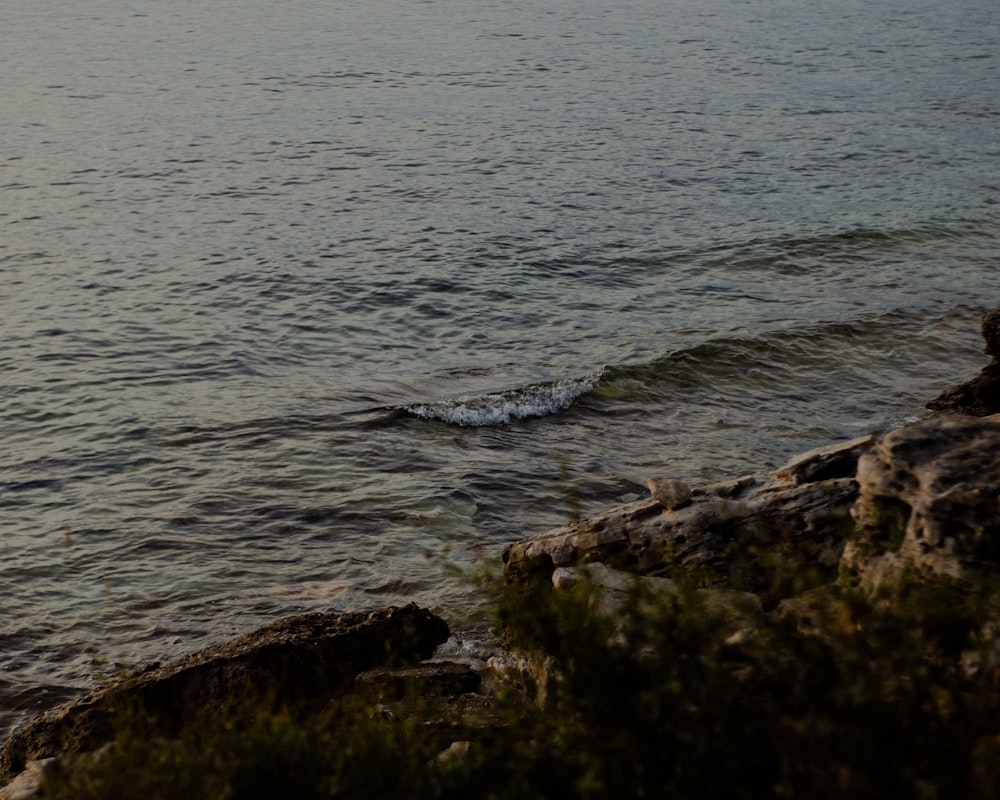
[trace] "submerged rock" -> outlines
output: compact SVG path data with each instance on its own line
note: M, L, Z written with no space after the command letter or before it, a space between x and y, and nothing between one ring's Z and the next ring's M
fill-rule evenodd
M960 578L968 568L1000 571L1000 414L987 417L941 416L929 418L887 433L858 462L859 497L852 512L858 532L844 551L844 565L865 584L875 588L907 566L926 574L945 575Z
M985 341L984 352L992 357L991 363L982 369L978 376L970 381L948 390L927 404L928 408L937 413L959 413L977 416L989 416L1000 412L1000 308L985 313L982 317L982 334Z
M13 778L31 761L70 752L87 752L114 738L116 716L127 712L155 720L161 731L169 734L191 716L229 712L247 703L261 703L289 709L319 710L333 697L351 687L358 674L376 667L411 663L428 658L449 636L448 624L435 615L412 604L366 612L339 614L312 613L284 619L251 633L205 649L164 666L156 665L75 701L39 715L14 732L0 751L0 782Z

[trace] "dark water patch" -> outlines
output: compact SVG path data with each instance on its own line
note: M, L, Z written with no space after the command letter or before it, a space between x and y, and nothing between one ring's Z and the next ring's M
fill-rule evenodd
M6 482L0 481L0 489L11 492L35 491L41 489L56 491L60 490L62 486L61 480L57 479L36 479L18 482Z
M294 438L300 434L316 435L333 433L352 426L351 416L340 413L322 414L306 414L293 411L284 416L255 418L219 424L187 424L154 426L145 437L162 447L183 447L230 442L255 441L259 439L261 444L266 444L274 438ZM355 416L371 413L354 411Z

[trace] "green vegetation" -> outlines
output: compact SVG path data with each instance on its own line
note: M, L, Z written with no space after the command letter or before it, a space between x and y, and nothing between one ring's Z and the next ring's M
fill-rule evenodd
M876 599L833 584L811 590L808 614L779 613L749 615L727 611L714 594L686 585L657 595L639 581L617 599L613 613L601 588L584 583L567 592L553 592L543 582L498 589L496 613L510 643L550 666L531 686L513 686L497 698L502 720L473 729L469 750L449 758L437 757L455 737L431 699L411 698L387 705L348 698L320 715L302 719L283 714L246 712L242 718L196 720L170 740L151 735L139 719L125 724L115 744L99 757L78 756L48 782L45 796L61 798L581 798L632 797L693 798L952 798L1000 796L1000 669L995 665L990 620L1000 619L996 590L943 581L925 585L911 577Z

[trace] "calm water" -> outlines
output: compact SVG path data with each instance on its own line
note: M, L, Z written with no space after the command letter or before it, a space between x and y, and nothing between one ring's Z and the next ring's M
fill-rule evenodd
M635 496L652 474L700 482L767 470L802 449L905 422L942 389L972 375L983 363L977 313L997 304L1000 246L1000 33L996 0L904 3L638 0L634 2L446 0L143 2L6 0L0 32L0 270L3 295L0 415L0 730L84 688L117 665L171 657L283 615L417 600L456 619L470 592L449 570L496 558L506 542Z

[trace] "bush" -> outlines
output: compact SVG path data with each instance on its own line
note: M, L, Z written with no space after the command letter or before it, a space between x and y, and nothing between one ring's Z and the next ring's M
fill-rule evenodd
M318 717L299 719L273 713L193 722L174 740L128 734L144 728L133 721L103 758L79 757L48 783L46 796L84 798L534 798L987 797L996 792L1000 696L982 619L993 611L994 595L954 583L921 584L912 580L890 596L874 600L832 584L818 594L823 613L813 614L811 634L805 636L788 617L758 615L756 627L745 635L730 636L731 620L693 586L654 595L638 581L609 614L598 587L584 583L569 592L554 592L542 583L503 588L496 609L511 642L552 664L543 703L531 704L514 694L504 700L508 722L484 727L463 756L440 760L441 739L431 734L427 708L415 697L389 708L348 700Z

